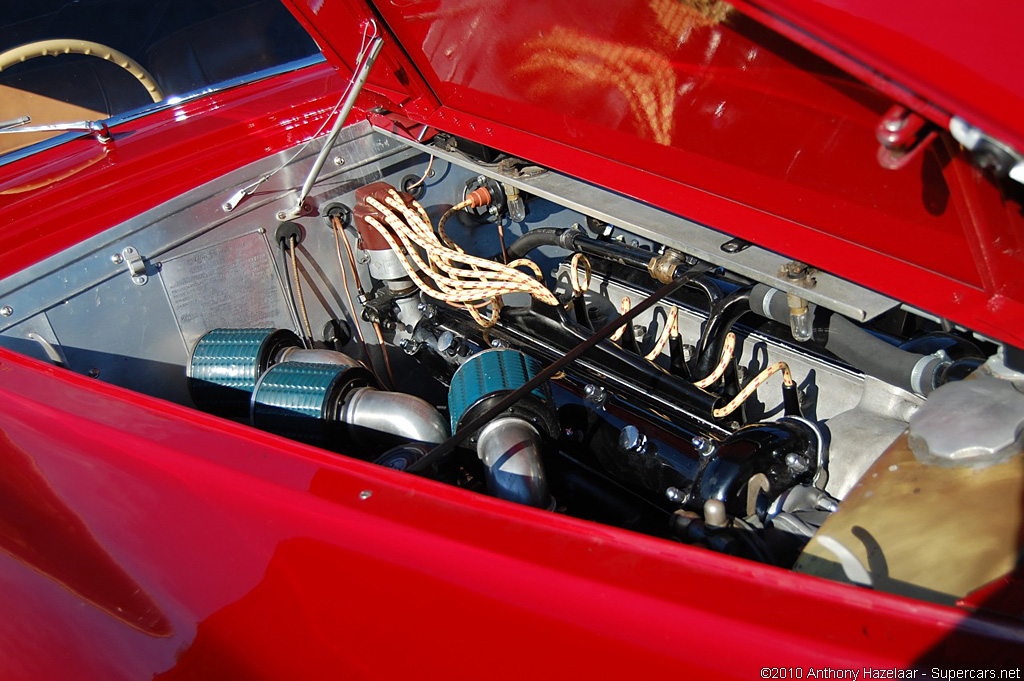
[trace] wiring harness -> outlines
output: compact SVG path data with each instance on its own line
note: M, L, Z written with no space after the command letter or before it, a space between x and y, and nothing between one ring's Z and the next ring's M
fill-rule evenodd
M365 222L380 234L394 252L414 284L428 296L467 310L476 322L486 328L496 323L502 295L524 291L540 302L553 306L560 304L554 294L544 286L542 270L532 261L524 258L505 264L468 254L442 231L435 233L427 213L419 203L412 199L404 199L392 188L380 199L368 195L364 200L381 218L371 215L365 216ZM453 213L484 197L474 197L454 206L442 218L442 224ZM492 311L486 317L480 311L489 307ZM517 269L526 268L529 273Z

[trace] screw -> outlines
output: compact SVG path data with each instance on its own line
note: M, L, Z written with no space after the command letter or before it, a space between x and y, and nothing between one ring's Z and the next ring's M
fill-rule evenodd
M365 500L369 499L372 495L372 491L370 490L362 490L358 495L360 500Z
M672 485L665 490L665 495L668 500L674 503L683 503L685 500L685 496L683 492Z
M256 231L260 234L264 234L266 233L266 229L267 228L261 227Z
M488 209L488 213L492 216L497 216L499 211L497 206L492 206Z
M493 348L506 348L507 344L503 340L495 338L490 341L490 346Z
M409 340L405 338L404 338L398 341L398 348L399 346L403 350L407 348L409 344Z
M0 314L4 317L9 317L13 314L14 310L11 306L7 305L0 308Z
M119 253L115 253L110 256L110 260L113 264L117 265L122 264L124 260L123 256Z
M147 281L147 277L143 276L139 275L141 276L136 276L132 278L133 282L138 285L142 285L146 283Z
M713 442L707 438L700 436L694 436L691 441L691 443L700 455L704 457L709 457L715 452L715 446Z
M100 370L97 368L91 368L86 372L89 377L93 378L97 378L100 374Z
M344 165L345 161L344 158L340 157L341 156L338 156L334 157L333 162L335 166L340 166Z
M284 221L287 219L287 215L285 211L284 212L283 210L278 212L276 218L280 221Z

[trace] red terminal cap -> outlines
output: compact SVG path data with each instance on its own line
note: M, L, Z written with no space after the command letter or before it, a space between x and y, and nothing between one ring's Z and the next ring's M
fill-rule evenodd
M465 200L470 201L470 207L478 207L487 205L491 203L492 199L491 195L486 186L481 186L468 194Z
M356 202L353 211L355 224L365 249L375 251L389 250L390 246L384 238L373 226L366 223L366 218L371 216L377 219L381 224L386 226L386 222L381 212L366 203L366 198L372 197L384 204L390 190L398 191L399 196L410 206L413 199L410 194L401 192L388 183L382 182L375 182L356 189Z

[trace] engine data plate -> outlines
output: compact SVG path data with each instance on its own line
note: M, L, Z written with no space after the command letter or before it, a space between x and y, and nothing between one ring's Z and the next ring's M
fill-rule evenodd
M159 278L165 289L186 347L191 352L200 337L214 328L248 328L259 327L292 328L293 322L270 246L264 234L252 232L238 237L164 260Z

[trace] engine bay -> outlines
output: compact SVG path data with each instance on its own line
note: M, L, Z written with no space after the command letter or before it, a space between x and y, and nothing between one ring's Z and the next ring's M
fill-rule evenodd
M985 567L966 571L953 562L939 578L919 575L921 558L894 556L916 552L912 534L936 531L935 551L965 548L964 561L979 561L936 517L923 526L899 524L900 504L927 496L935 506L986 495L1018 478L1021 396L999 343L848 281L594 185L444 134L414 142L363 123L346 128L300 215L286 213L314 151L269 157L98 235L0 282L0 345L103 381L195 408L318 447L505 500L765 563L949 604L1012 568L1017 546L990 505ZM838 541L828 526L874 532L856 551ZM224 199L273 170L272 177L239 202ZM893 546L885 576L872 557ZM877 529L865 524L864 512L880 517ZM914 470L909 492L900 476Z

